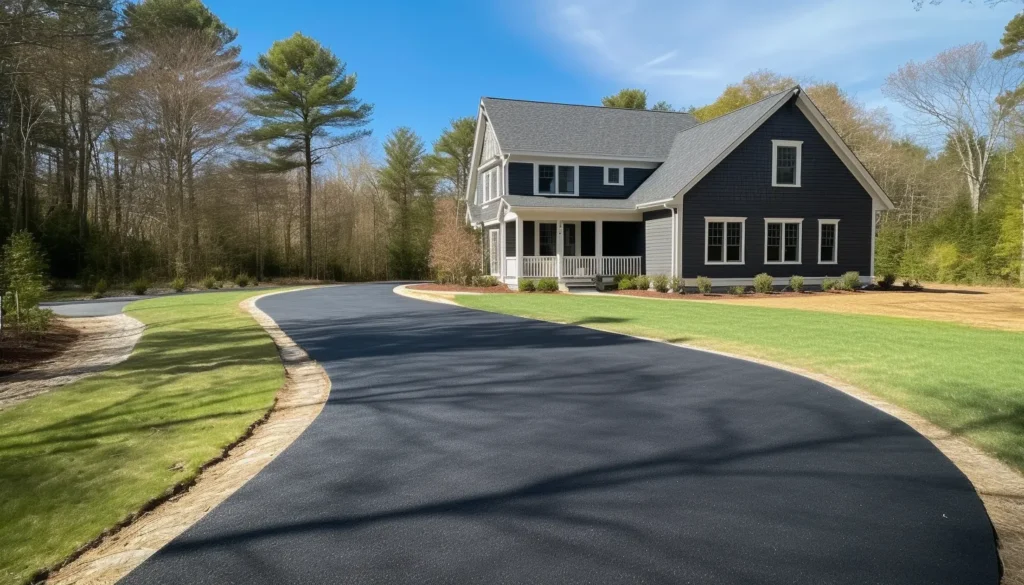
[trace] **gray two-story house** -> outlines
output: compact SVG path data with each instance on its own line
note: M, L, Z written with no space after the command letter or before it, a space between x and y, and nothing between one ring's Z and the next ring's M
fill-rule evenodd
M782 286L793 275L802 275L810 286L852 270L873 279L876 222L879 211L893 209L890 200L802 90L798 86L700 125L690 114L485 98L481 100L467 197L469 223L483 231L489 272L515 288L519 278L555 277L564 285L594 282L595 277L611 278L617 274L678 276L691 287L698 276L709 276L716 286L751 284L754 276L766 271Z

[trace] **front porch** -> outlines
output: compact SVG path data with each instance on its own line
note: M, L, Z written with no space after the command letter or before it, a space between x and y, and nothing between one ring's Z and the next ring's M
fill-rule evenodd
M644 234L642 221L621 221L527 218L517 217L513 220L503 222L487 231L490 273L515 288L520 278L556 278L562 285L593 283L597 277L610 278L620 274L638 275L644 272Z

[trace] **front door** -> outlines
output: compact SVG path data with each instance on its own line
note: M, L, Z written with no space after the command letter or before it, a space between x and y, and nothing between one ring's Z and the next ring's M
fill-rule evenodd
M563 224L563 255L570 257L576 256L576 224L572 223Z

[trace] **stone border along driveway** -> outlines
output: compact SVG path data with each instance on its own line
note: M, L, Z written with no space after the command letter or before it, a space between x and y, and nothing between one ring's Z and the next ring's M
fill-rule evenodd
M8 409L28 399L102 371L123 362L130 356L144 329L144 324L124 313L115 316L65 319L65 323L79 331L79 337L67 349L51 359L10 375L0 381L0 410Z
M904 422L930 441L967 476L982 500L997 535L997 543L1003 571L1002 585L1024 585L1024 477L1010 466L987 454L964 439L941 428L915 413L882 400L867 391L829 376L771 361L718 351L682 343L673 343L663 340L629 335L612 331L618 334L747 361L790 372L825 384L872 406ZM409 289L404 284L393 289L396 294L420 300L455 305L454 294ZM607 331L598 327L578 325L596 330Z
M332 385L323 368L314 361L263 312L255 304L260 298L302 289L274 292L247 299L240 304L269 334L278 348L286 373L286 384L276 397L275 404L266 417L254 424L242 439L225 450L222 457L205 465L192 483L175 487L169 498L154 503L152 508L133 517L124 525L113 529L82 549L78 555L48 577L47 584L112 584L125 576L158 550L195 523L246 483L295 440L315 419L326 403Z

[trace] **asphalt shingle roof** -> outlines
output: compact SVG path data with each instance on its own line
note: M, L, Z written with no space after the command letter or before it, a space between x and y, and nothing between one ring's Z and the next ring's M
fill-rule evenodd
M766 114L793 96L793 88L715 119L680 132L675 138L667 159L628 199L635 205L669 199L673 197L761 119Z
M692 115L684 113L626 109L489 98L483 98L484 107L504 152L538 152L579 156L600 156L663 160L668 154L677 134L698 124Z
M513 207L537 207L595 209L616 209L633 210L637 207L635 201L628 199L594 198L586 198L566 196L547 197L543 196L506 195L502 197Z

